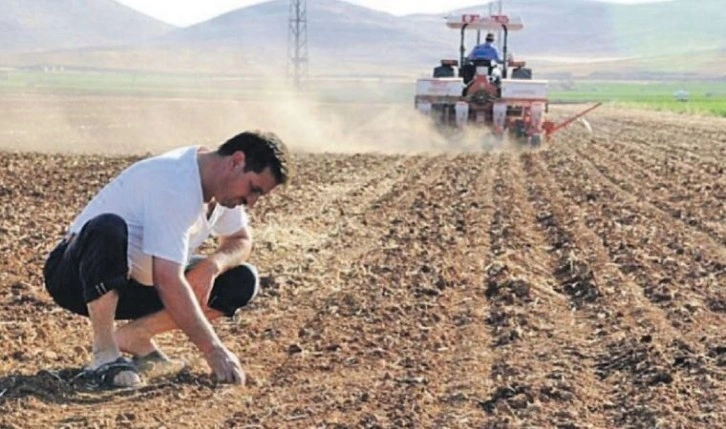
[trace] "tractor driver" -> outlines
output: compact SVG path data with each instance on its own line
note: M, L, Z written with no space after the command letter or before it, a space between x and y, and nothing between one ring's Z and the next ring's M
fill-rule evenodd
M485 38L485 43L475 46L467 58L471 61L485 60L501 62L497 48L493 44L495 37L493 33L488 33Z

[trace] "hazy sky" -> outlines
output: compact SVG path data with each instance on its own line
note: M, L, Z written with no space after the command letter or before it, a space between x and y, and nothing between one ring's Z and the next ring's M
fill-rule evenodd
M204 21L229 11L254 4L264 2L259 0L115 0L146 14L175 25L184 26ZM398 15L413 13L432 13L445 12L467 6L484 4L487 0L356 0L346 0L369 8L383 11ZM665 0L597 0L618 3L643 3ZM509 1L514 2L518 0L505 0L505 6Z

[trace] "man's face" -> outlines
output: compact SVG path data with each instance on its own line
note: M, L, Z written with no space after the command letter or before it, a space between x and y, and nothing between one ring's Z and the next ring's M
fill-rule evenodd
M226 177L220 193L216 197L217 202L223 206L228 208L232 208L241 205L252 208L260 197L269 193L276 187L277 183L269 167L258 173L251 171L244 171L244 157L241 152L237 152L233 157L238 156L232 160L229 174ZM242 154L241 160L237 154Z

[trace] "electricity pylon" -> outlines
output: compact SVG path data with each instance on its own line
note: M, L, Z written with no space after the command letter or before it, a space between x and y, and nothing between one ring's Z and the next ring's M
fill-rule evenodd
M288 78L292 80L294 85L297 89L301 89L303 80L307 77L309 60L308 59L307 36L307 9L306 0L290 0L289 24L288 39L288 51L287 72Z

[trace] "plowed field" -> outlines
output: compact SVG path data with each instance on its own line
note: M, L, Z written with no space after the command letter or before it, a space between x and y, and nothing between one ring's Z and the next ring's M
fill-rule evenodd
M263 277L263 293L234 320L216 323L221 338L240 356L249 378L247 387L215 386L204 362L180 333L162 336L160 344L168 354L189 360L189 369L172 379L153 379L140 389L96 392L77 388L71 379L89 359L90 337L87 321L55 307L43 289L41 275L44 257L65 226L100 186L136 158L8 152L0 156L0 339L0 428L98 427L103 428L502 428L513 427L572 428L724 428L726 419L726 120L604 109L592 115L593 137L576 127L566 130L553 144L539 151L422 155L344 154L297 154L295 182L255 207L256 247L252 257Z

